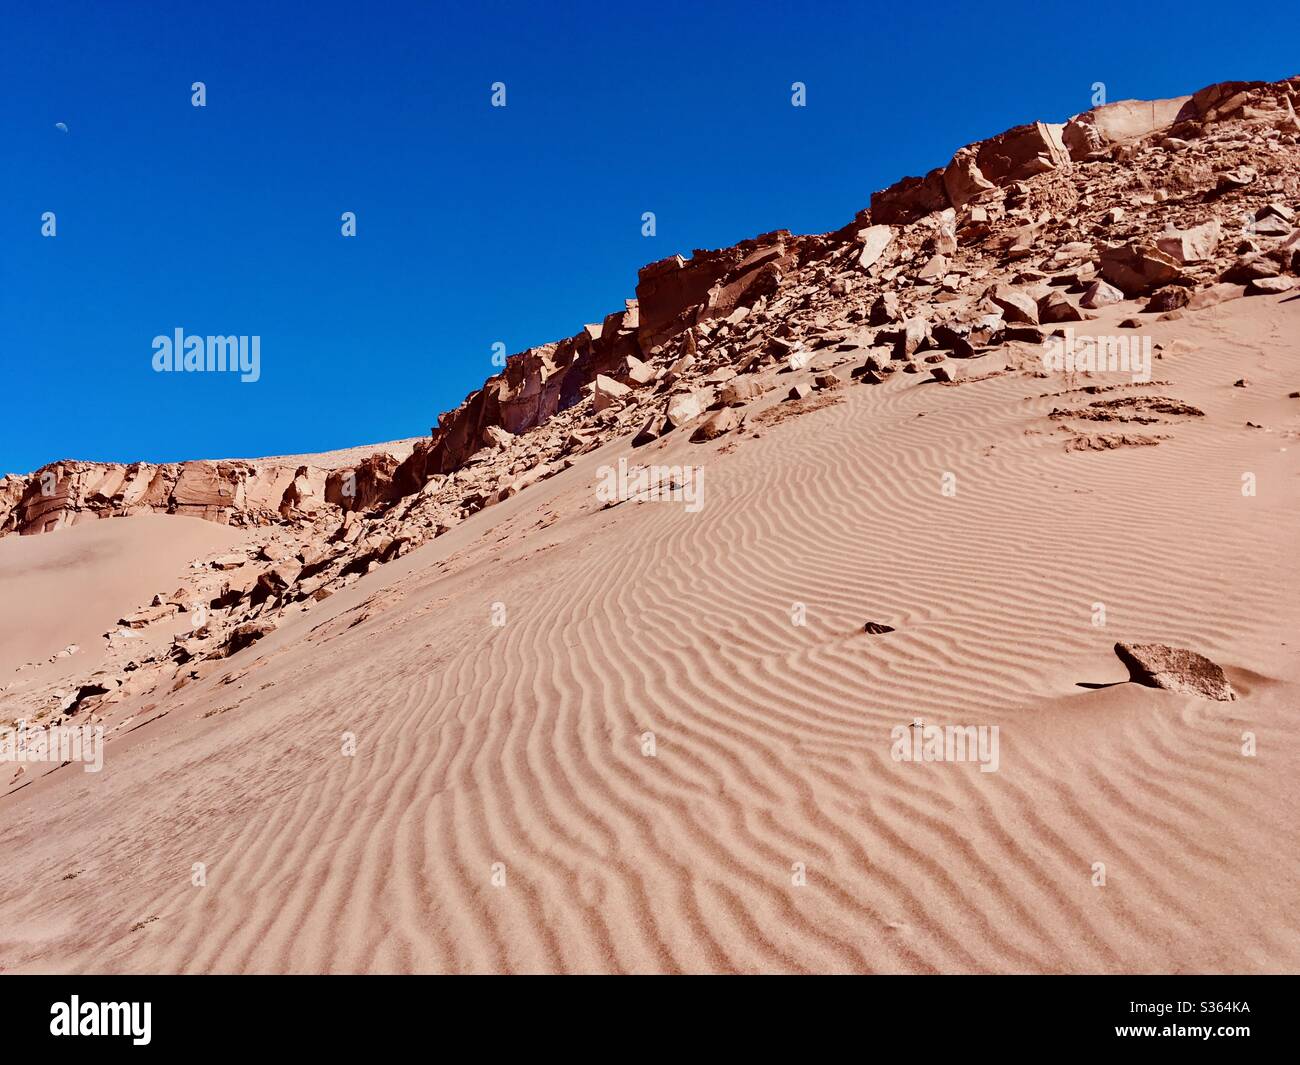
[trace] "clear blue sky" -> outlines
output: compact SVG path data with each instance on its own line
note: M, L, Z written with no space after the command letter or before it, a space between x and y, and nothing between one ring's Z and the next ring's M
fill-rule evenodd
M1177 96L1217 80L1281 78L1297 72L1293 45L1260 14L1236 18L1219 3L1058 5L748 3L364 3L3 2L0 15L0 353L6 373L0 471L25 472L57 458L154 461L308 452L421 434L492 372L491 345L501 340L510 352L573 333L633 296L637 267L672 253L726 245L775 227L817 233L844 225L878 187L945 162L956 147L1032 118L1060 120L1089 106L1092 82L1105 81L1109 98ZM180 327L195 333L261 336L262 380L152 372L152 338ZM506 82L508 107L490 107L490 85ZM807 83L807 108L789 105L793 81ZM340 236L341 213L358 214L356 238ZM641 237L642 212L657 213L658 236ZM207 107L191 107L192 82L206 82ZM57 237L41 237L41 214L56 213Z

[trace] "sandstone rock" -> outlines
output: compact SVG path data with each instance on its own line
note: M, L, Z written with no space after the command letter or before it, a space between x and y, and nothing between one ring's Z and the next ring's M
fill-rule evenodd
M813 390L809 384L801 383L792 387L788 393L786 399L795 401L804 399L811 395Z
M629 355L624 358L621 377L635 387L639 387L655 382L657 375L654 368L634 356Z
M355 468L341 468L329 472L325 486L326 501L345 511L366 511L394 495L395 483L402 467L392 455L376 454L365 458ZM416 486L413 481L405 486L413 490ZM476 445L482 436L477 433L474 438Z
M775 291L782 276L782 266L789 263L792 255L786 244L787 233L777 232L715 252L697 251L689 261L675 255L644 267L638 274L636 340L642 353L651 353L654 348L702 321L723 319Z
M1154 101L1125 100L1103 105L1072 118L1062 131L1062 139L1072 159L1082 160L1118 142L1128 141L1170 126L1192 97L1184 97Z
M234 628L227 637L222 647L223 654L228 657L249 646L273 632L277 626L273 620L263 619L244 623Z
M665 378L675 381L691 370L698 363L694 353L682 356L671 363L666 372Z
M715 439L739 427L745 419L734 408L724 407L705 418L689 438L693 442L703 442Z
M1220 283L1194 292L1190 297L1186 306L1186 310L1198 310L1213 306L1228 300L1242 297L1246 293L1243 285Z
M1124 301L1125 297L1123 292L1103 280L1096 280L1091 283L1079 301L1081 307L1088 309L1096 309Z
M862 249L858 257L858 266L867 271L876 264L891 242L893 233L892 227L885 225L876 225L863 229L857 234L862 243Z
M1004 286L999 286L990 293L990 299L1002 310L1004 319L1008 322L1035 325L1039 324L1038 304L1027 293Z
M1223 193L1245 188L1254 183L1257 176L1256 172L1252 167L1242 166L1217 175L1216 191Z
M1281 294L1291 291L1295 286L1295 281L1281 276L1252 279L1246 288L1245 295L1250 296Z
M977 150L976 146L967 146L957 152L943 173L943 181L946 194L952 206L959 209L996 187L993 182L989 181L980 170L976 160Z
M1209 659L1193 651L1160 644L1134 644L1117 642L1114 649L1117 655L1129 670L1131 680L1144 686L1160 688L1181 694L1222 701L1235 700L1235 695L1221 668Z
M977 336L970 324L964 323L955 324L939 323L932 328L931 337L935 347L951 351L954 358L967 358L976 355L976 343L985 344L988 338L981 333Z
M258 586L272 594L278 594L286 590L294 584L303 570L302 566L294 561L290 560L268 568L258 575L257 582Z
M1099 267L1102 277L1130 297L1145 294L1183 278L1180 264L1173 257L1153 246L1136 243L1105 248L1101 254Z
M176 606L167 603L143 608L118 620L118 625L132 629L138 629L173 616L176 612Z
M1213 218L1208 221L1190 229L1178 230L1170 226L1164 234L1157 238L1156 247L1178 263L1183 264L1199 262L1212 258L1221 238L1221 224L1217 218Z
M242 506L244 501L244 486L249 469L241 464L202 462L182 463L179 476L171 495L171 507L176 513L194 516L221 523L227 522L232 512Z
M866 354L864 365L864 369L870 371L882 371L892 360L892 353L890 349L881 347L872 347Z
M994 185L1005 186L1069 164L1070 158L1062 138L1063 125L1036 122L1016 127L981 143L976 154L976 162L983 177Z
M1223 273L1223 281L1236 284L1245 284L1259 279L1277 277L1281 272L1280 266L1269 257L1257 254L1244 257Z
M629 387L613 379L602 374L597 374L595 380L592 393L593 401L593 409L598 412L619 405L632 391Z
M760 397L763 393L764 389L761 383L751 375L728 382L719 392L718 398L722 405L736 407L743 406Z
M931 374L934 379L943 382L958 382L1005 370L1009 365L1009 359L1006 350L1001 350L973 358L960 360L951 360L931 368Z
M918 316L914 316L906 321L900 330L895 333L895 357L907 357L925 349L929 339L929 325L925 318Z
M1251 232L1253 236L1269 238L1289 236L1293 229L1291 225L1279 217L1270 216L1251 223Z
M483 442L485 446L497 449L503 449L509 447L515 440L515 436L503 428L495 425L487 425L483 431Z
M941 254L935 254L922 267L916 275L919 280L932 280L942 277L947 271L947 258Z
M892 290L884 293L877 297L871 307L869 315L869 324L875 326L885 325L901 320L902 316L902 309L897 295Z
M670 431L672 427L665 416L661 414L652 414L633 437L632 443L634 447L641 446L656 439Z
M665 412L667 422L671 428L679 428L700 415L708 404L706 394L696 391L675 393L669 397Z
M1190 302L1190 292L1186 287L1178 286L1168 286L1153 293L1150 299L1143 309L1143 313L1157 313L1174 311L1184 307Z
M293 479L283 492L278 510L282 518L306 517L310 518L325 509L328 505L325 496L328 474L326 470L303 466L297 470Z
M1042 323L1052 323L1075 322L1085 320L1083 315L1062 292L1052 292L1039 299L1037 303L1038 320Z
M923 178L909 177L903 179L886 189L872 193L870 201L870 216L875 223L906 224L926 215L947 208L949 203L943 180L943 170L937 167Z

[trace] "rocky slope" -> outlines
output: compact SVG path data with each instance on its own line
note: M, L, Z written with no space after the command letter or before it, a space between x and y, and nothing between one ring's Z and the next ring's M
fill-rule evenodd
M848 381L876 385L897 372L955 385L992 374L1040 372L1043 341L1111 304L1132 304L1131 324L1188 313L1239 296L1279 296L1300 273L1300 231L1292 227L1300 196L1300 77L1277 83L1225 83L1176 100L1114 103L1058 124L1029 124L959 150L948 164L877 193L852 222L831 234L800 236L779 230L726 249L661 260L640 270L635 300L574 336L520 352L411 448L378 447L339 464L276 460L117 465L64 461L0 482L0 533L35 534L102 517L159 511L266 529L247 551L202 560L106 635L107 656L94 674L46 683L36 662L0 691L0 719L87 714L158 685L183 686L274 629L287 612L300 612L468 518L565 468L579 454L624 435L642 444L677 431L703 441L740 429L748 407L774 388L789 386L796 410L848 382L834 368L853 362ZM1076 392L1052 414L1053 429L1068 450L1153 445L1197 412L1155 395L1088 400ZM192 619L183 636L171 635L182 612Z

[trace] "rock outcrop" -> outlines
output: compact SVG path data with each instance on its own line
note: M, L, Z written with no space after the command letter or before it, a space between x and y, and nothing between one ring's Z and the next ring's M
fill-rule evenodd
M780 415L793 417L860 385L951 390L1024 369L1026 344L1038 366L1045 339L1100 310L1140 324L1139 314L1192 313L1231 298L1283 298L1300 274L1300 129L1295 120L1300 78L1277 83L1228 83L1176 101L1108 105L1059 125L1032 123L958 151L947 166L890 187L839 231L806 237L777 230L730 248L661 260L642 269L633 300L572 336L508 356L504 367L413 444L357 449L327 463L323 457L130 465L66 461L0 480L0 534L47 532L81 522L150 511L265 528L254 548L196 562L179 589L167 589L108 634L109 665L78 689L23 696L56 712L94 713L95 706L159 684L183 685L272 628L287 612L311 609L314 604L494 505L564 470L578 455L618 438L641 445L675 432L703 450L743 446L749 430L769 424L749 414L753 406L790 395ZM1191 420L1201 413L1150 395L1102 400L1052 411L1069 451L1156 445L1166 436L1140 436L1140 428ZM1191 652L1137 647L1126 652L1143 679L1224 697L1219 675ZM181 609L196 615L194 632L147 653L141 649ZM1102 421L1123 423L1124 433L1093 433Z
M1120 642L1115 644L1115 652L1129 670L1132 681L1147 686L1212 700L1229 701L1236 697L1221 667L1206 657L1190 650L1159 644L1132 644Z

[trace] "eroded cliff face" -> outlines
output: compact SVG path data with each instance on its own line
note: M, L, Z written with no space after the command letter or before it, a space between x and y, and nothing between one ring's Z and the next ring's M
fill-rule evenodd
M64 460L47 465L26 479L10 476L0 483L0 507L4 507L0 532L30 534L49 532L85 521L150 512L186 515L225 524L264 524L315 512L325 504L326 471L304 465L262 466L244 462L217 462L197 461L174 464L108 464Z
M379 449L346 468L326 470L311 465L200 461L160 465L58 461L27 475L0 478L0 534L49 532L74 523L147 511L191 515L225 523L261 525L388 507L509 443L593 396L599 406L663 382L663 366L717 345L718 329L758 305L772 306L791 290L792 279L821 263L832 273L848 255L868 274L890 282L900 275L890 264L916 245L931 254L915 281L949 286L948 297L961 294L945 273L948 259L962 251L1012 261L1028 254L1061 221L1051 216L1084 210L1080 183L1069 178L1072 168L1127 163L1148 144L1164 144L1173 163L1184 147L1210 140L1215 125L1230 121L1271 130L1280 146L1295 148L1300 80L1279 82L1227 82L1172 100L1115 102L1075 116L1065 123L1029 123L959 149L948 164L875 193L853 222L828 235L797 236L778 230L721 250L696 250L689 259L674 255L641 268L634 300L573 336L510 355L503 370L439 419L429 437L400 459ZM1128 296L1186 282L1186 262L1151 240L1125 240L1124 226L1088 233L1076 224L1074 236L1098 243L1090 252L1103 278Z
M26 476L0 478L0 532L32 534L105 517L156 511L266 529L238 552L193 561L188 571L108 632L104 665L74 683L46 677L44 663L26 663L14 683L0 687L0 721L36 711L54 715L97 714L117 700L201 678L293 616L496 504L570 467L578 456L613 440L641 446L669 434L685 435L693 446L744 447L750 414L770 425L832 401L844 387L905 388L936 379L935 402L969 382L1007 373L1039 372L1049 339L1115 304L1132 327L1243 297L1281 298L1300 283L1300 126L1296 118L1300 77L1281 82L1219 84L1180 100L1108 105L1056 127L1034 123L959 150L944 168L891 185L845 228L807 237L777 230L729 248L662 260L641 270L635 300L573 336L520 352L420 440L296 458L127 465L61 461ZM1159 445L1202 413L1173 396L1108 394L1107 399L1060 404L1034 438L1071 451ZM189 612L191 629L173 636L176 615ZM792 402L771 403L778 387Z
M640 270L635 300L597 326L588 325L576 336L511 355L504 372L467 398L460 407L442 415L428 445L417 452L395 481L398 492L417 490L422 477L453 471L478 449L491 445L491 430L522 433L576 402L599 374L634 386L638 360L654 359L668 349L678 355L695 352L699 328L776 295L791 272L862 241L862 230L877 226L905 226L951 211L943 223L966 244L977 244L988 235L987 212L965 210L1038 175L1068 170L1073 164L1124 156L1137 139L1162 131L1169 137L1193 140L1204 135L1208 125L1230 118L1251 119L1276 126L1285 136L1300 131L1295 110L1300 83L1230 82L1208 87L1191 96L1161 101L1121 101L1080 114L1061 124L1034 122L960 149L947 166L937 168L922 178L907 178L871 196L871 206L845 228L827 235L797 236L779 230L719 251L696 250L688 260L675 255Z

